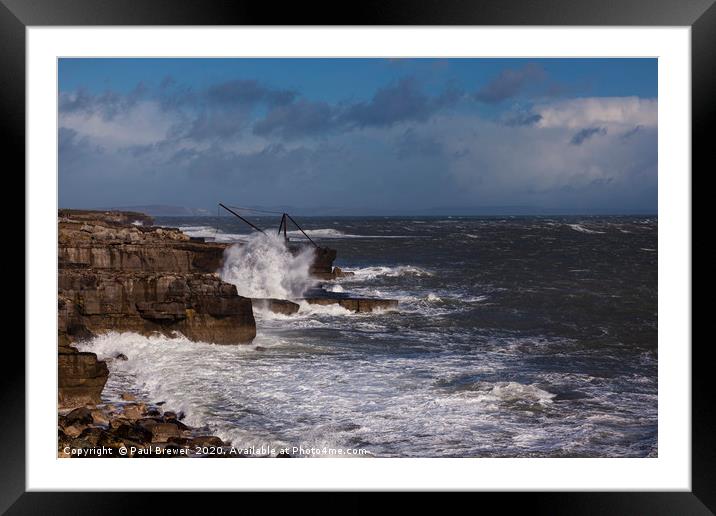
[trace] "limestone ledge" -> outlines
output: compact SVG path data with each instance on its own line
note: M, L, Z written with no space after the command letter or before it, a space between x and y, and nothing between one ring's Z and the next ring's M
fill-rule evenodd
M168 273L59 269L59 332L65 334L69 342L88 335L111 331L131 331L146 335L157 333L170 335L178 331L191 340L225 344L236 344L249 342L255 337L256 328L250 299L238 295L235 286L224 282L214 275L201 273L172 274Z

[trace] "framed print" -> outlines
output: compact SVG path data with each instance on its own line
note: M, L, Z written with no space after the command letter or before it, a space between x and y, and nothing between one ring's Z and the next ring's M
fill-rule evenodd
M705 156L707 115L712 112L715 9L711 2L663 2L645 9L634 1L606 8L593 2L479 3L362 4L350 20L332 18L328 10L273 13L250 4L146 3L131 10L120 2L2 2L3 111L9 152L26 172L26 346L5 378L4 402L14 417L2 427L7 459L3 464L3 508L15 513L117 510L125 491L523 491L537 512L579 513L626 512L708 514L716 506L705 351L691 340L691 169Z

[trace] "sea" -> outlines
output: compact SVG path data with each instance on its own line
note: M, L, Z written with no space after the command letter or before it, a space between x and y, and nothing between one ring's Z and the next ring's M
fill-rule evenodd
M299 456L394 457L657 457L657 217L642 216L574 217L301 217L296 220L316 244L337 250L336 266L355 275L321 283L326 291L399 300L398 310L356 314L337 306L300 305L299 313L289 316L255 310L257 336L250 345L231 345L191 342L180 335L147 337L129 333L107 333L80 345L109 360L111 374L103 394L108 402L117 402L126 391L150 403L166 402L165 407L184 412L185 423L200 427L242 448L300 448ZM278 217L249 217L271 236L262 236L234 217L157 217L156 225L181 228L189 236L234 243L219 274L246 296L296 298L313 286L307 272L311 245L295 227L288 233L293 243L305 242L307 251L292 256L277 239ZM127 355L127 361L112 360L118 352Z

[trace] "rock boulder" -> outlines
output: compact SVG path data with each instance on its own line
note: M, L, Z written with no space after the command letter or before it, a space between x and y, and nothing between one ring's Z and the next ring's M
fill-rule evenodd
M291 301L278 299L266 298L252 298L252 303L256 308L270 311L277 314L290 315L295 314L300 308L298 304Z
M97 356L93 353L79 352L72 353L60 352L58 356L58 394L60 407L68 408L100 403L101 397L101 392L107 380L109 372L105 362L97 360Z

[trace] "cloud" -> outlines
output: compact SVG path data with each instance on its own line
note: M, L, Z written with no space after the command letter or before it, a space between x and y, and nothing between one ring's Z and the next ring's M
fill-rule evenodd
M530 110L517 110L515 111L511 111L506 113L500 117L500 121L505 125L512 127L527 126L533 126L539 123L542 119L542 115L538 113L535 113Z
M241 185L242 190L257 185L268 188L280 175L288 173L296 173L304 165L309 151L304 148L288 148L280 144L270 144L257 151L237 152L226 150L218 146L213 146L203 149L180 149L167 161L170 165L184 170L194 178L214 184L220 183L225 186L236 185Z
M581 145L582 143L596 135L600 135L603 136L607 134L607 130L602 127L592 127L583 129L574 134L570 140L570 145Z
M449 175L443 180L457 186L456 203L458 198L469 198L471 204L497 205L508 204L556 207L568 205L574 207L585 206L635 206L637 196L641 209L648 204L647 190L653 193L656 183L657 134L655 129L640 131L628 145L619 145L619 134L608 132L588 145L565 145L574 135L574 131L566 127L542 129L537 127L511 126L501 122L473 116L464 113L457 116L438 116L420 131L439 141L445 151L441 160L434 162L436 168L447 170ZM657 198L652 197L653 208Z
M128 93L121 93L111 90L98 94L92 94L83 89L59 94L59 110L62 123L73 127L77 125L95 126L99 134L111 132L122 146L141 143L137 134L119 135L119 129L127 119L132 122L134 129L129 132L147 133L148 125L152 127L159 117L168 122L162 125L162 131L169 137L206 141L235 137L244 129L253 110L261 106L282 106L293 103L298 93L291 90L270 88L255 80L238 79L215 84L197 91L179 84L172 77L166 76L155 91L151 91L141 82ZM153 111L144 122L137 120L137 113L142 110ZM98 122L97 118L109 123L115 128L109 129ZM158 111L168 113L158 117Z
M657 126L658 114L658 104L656 99L645 99L637 97L595 97L563 100L535 106L534 111L542 116L538 126L543 128L560 127L567 127L573 129L598 126L612 128L610 127L632 128L637 125L653 128Z
M335 127L337 123L336 118L336 109L332 106L325 102L311 102L302 99L296 102L276 107L268 113L264 119L258 121L253 128L254 134L264 136L275 135L285 139L291 139L323 133Z
M104 149L100 146L96 146L91 144L88 137L81 135L76 130L64 127L60 127L58 131L58 155L61 167L71 171L75 167L83 164L85 160L94 156L99 156L104 153Z
M273 89L265 86L255 80L247 80L237 79L213 85L207 88L205 95L209 102L220 106L245 105L254 105L260 103L265 103L269 105L284 105L293 101L296 97L297 93L291 90Z
M109 116L106 104L91 102L88 107L75 108L59 112L59 123L61 128L72 129L89 138L95 143L110 148L114 148L146 144L162 140L169 134L172 127L179 123L181 117L175 112L167 113L155 100L134 100L130 101L126 100L112 101L111 116Z
M362 128L367 127L389 127L398 123L410 121L424 121L440 109L452 104L459 98L459 92L451 88L441 95L435 98L430 97L421 90L416 79L410 77L402 79L396 83L377 90L370 102L358 102L347 107L341 116L341 120L347 124Z
M75 142L77 138L78 133L76 130L64 127L60 127L58 131L58 148L61 155L65 151L71 148Z
M79 207L162 203L209 207L217 201L231 197L256 203L303 205L318 203L375 211L381 208L408 211L420 206L444 205L627 206L656 206L657 100L631 97L556 99L518 104L508 109L488 109L490 116L458 87L450 86L437 93L411 77L387 84L360 101L327 102L303 97L296 91L272 88L252 80L227 81L195 91L169 79L156 89L139 87L125 94L110 91L94 95L84 90L60 94L60 204ZM528 66L494 78L483 94L494 102L500 95L522 95L539 82L540 73Z
M437 96L430 96L423 92L417 80L409 77L379 89L369 101L360 102L331 104L324 102L301 99L275 107L263 118L254 125L252 133L266 137L275 136L288 140L324 134L330 131L349 131L353 129L386 128L402 123L413 122L425 122L436 113L455 104L463 95L462 91L454 86L450 86Z
M249 113L245 111L233 110L206 110L201 112L192 120L188 123L183 121L173 127L172 132L176 137L188 140L192 140L200 142L232 138L237 136L244 129L248 123Z
M635 127L623 133L620 137L622 141L625 141L631 138L639 133L643 128L641 125L636 125Z
M522 67L517 69L505 69L474 94L474 98L479 101L490 104L495 104L514 97L526 90L531 85L542 81L546 79L546 73L540 65L533 63L529 63Z
M143 98L147 91L145 84L140 81L135 88L126 94L122 94L109 90L99 94L92 94L83 88L73 92L60 92L58 100L58 109L61 114L80 114L86 116L99 115L107 120L111 120L133 108Z
M421 134L413 128L409 128L403 132L397 140L396 145L397 154L400 159L419 158L419 159L430 158L441 158L444 154L444 145L433 135Z

